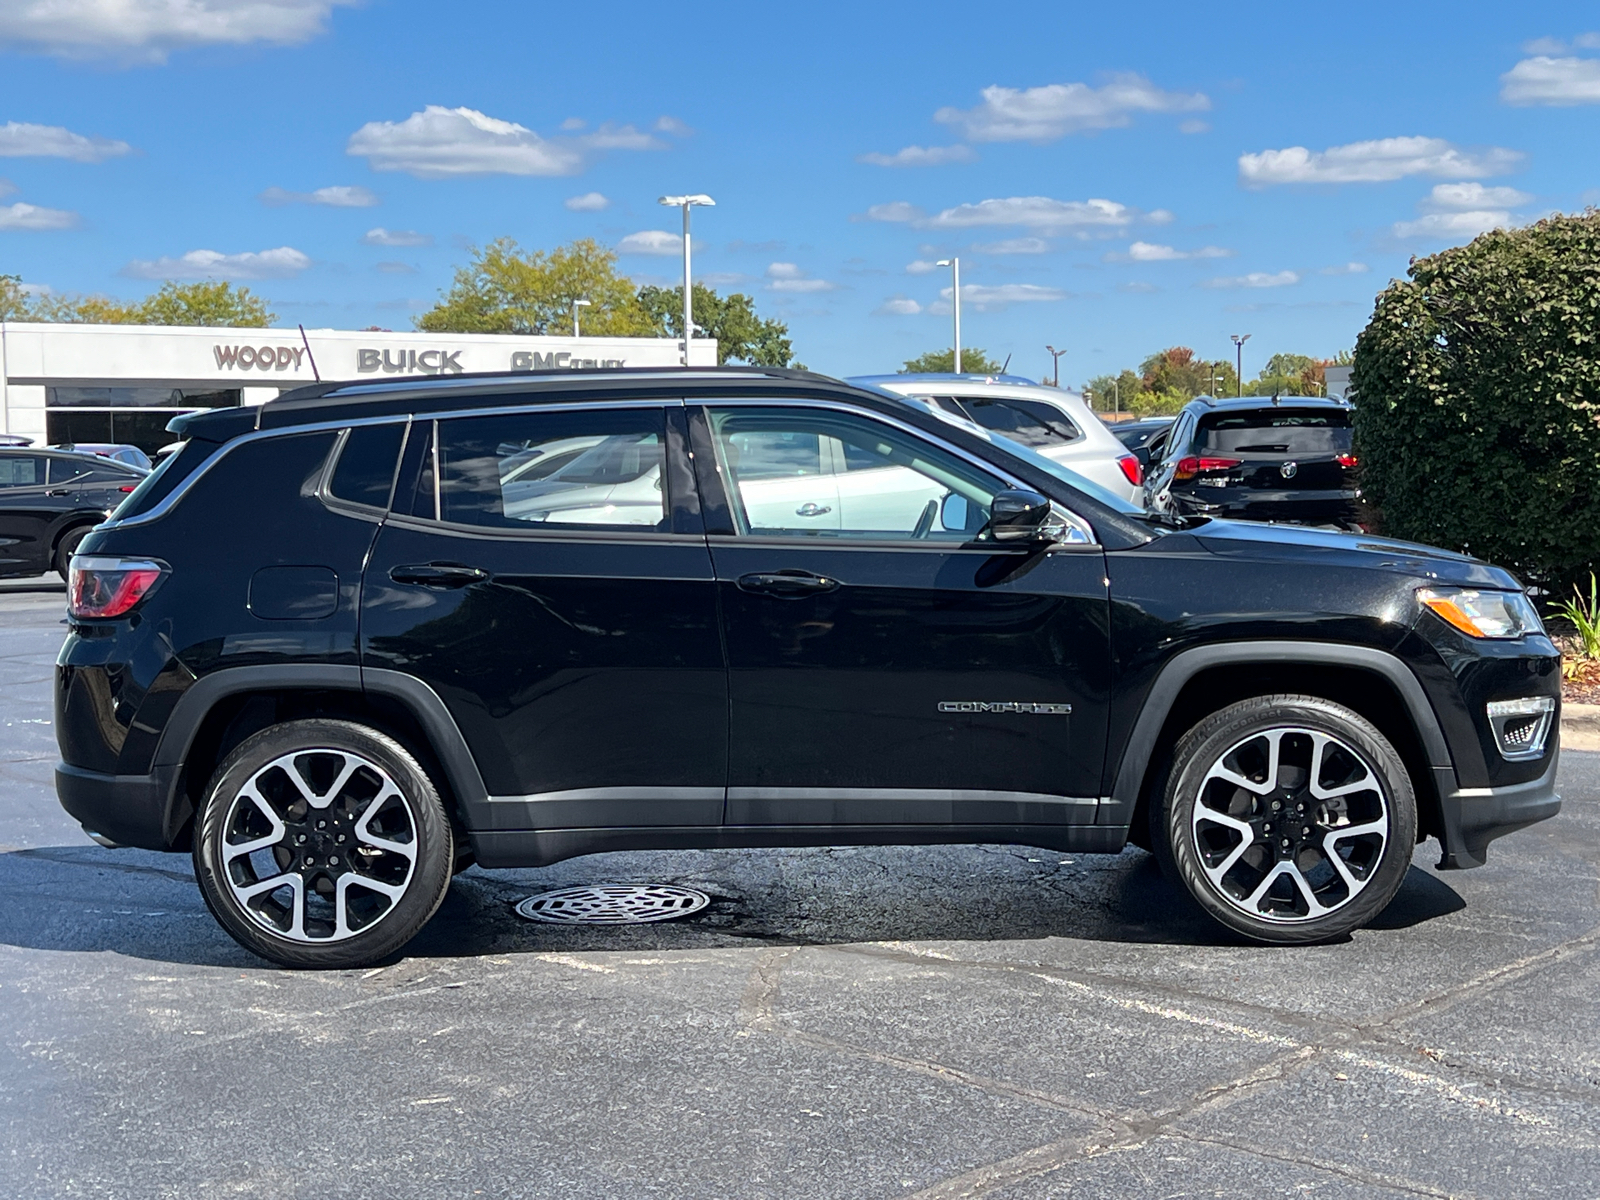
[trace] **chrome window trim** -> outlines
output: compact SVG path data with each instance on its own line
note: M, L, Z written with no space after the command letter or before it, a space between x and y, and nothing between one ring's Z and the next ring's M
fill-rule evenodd
M580 401L569 403L532 405L522 404L488 408L475 408L436 413L393 413L370 417L349 418L251 431L231 439L160 502L144 513L118 521L106 521L99 528L112 529L147 524L167 514L193 486L238 446L275 437L284 437L344 430L355 427L403 421L431 420L438 421L459 417L507 415L526 412L535 407L539 411L586 411L601 408L657 408L684 407L685 401L678 396L643 400L637 399L602 402Z
M937 436L885 414L832 401L804 397L764 398L697 399L687 402L708 410L728 406L773 408L800 407L822 409L881 422L918 440L929 443L1003 481L1008 489L1034 489L1006 472L1003 467L941 439ZM1069 522L1088 535L1088 543L1060 544L1062 548L1081 550L1102 548L1090 522L1057 501L1052 501L1053 508L1066 515ZM904 539L883 539L877 546L925 548L926 543ZM709 534L716 540L725 542L734 539L752 540L752 535ZM806 540L801 544L836 546L844 543L846 539L833 542ZM792 547L798 538L772 538ZM981 427L972 422L972 427L986 433ZM722 474L719 463L718 476Z

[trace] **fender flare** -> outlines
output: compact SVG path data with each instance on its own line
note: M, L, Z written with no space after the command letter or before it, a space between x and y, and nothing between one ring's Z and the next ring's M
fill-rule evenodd
M1392 685L1412 720L1433 776L1432 782L1440 797L1451 795L1458 787L1453 761L1435 711L1416 675L1397 656L1377 648L1326 643L1287 641L1254 641L1208 645L1181 651L1162 667L1146 696L1141 712L1124 746L1107 802L1101 806L1100 823L1129 826L1161 731L1182 688L1199 672L1221 665L1297 664L1348 667L1379 675Z
M294 690L321 690L382 695L399 701L419 723L443 769L459 803L464 809L487 800L487 791L475 761L458 726L439 695L422 680L402 672L331 664L287 664L231 667L208 674L191 685L177 701L159 739L152 761L153 774L170 776L166 818L169 834L189 815L178 811L182 804L176 784L200 726L218 702L235 695L251 692Z

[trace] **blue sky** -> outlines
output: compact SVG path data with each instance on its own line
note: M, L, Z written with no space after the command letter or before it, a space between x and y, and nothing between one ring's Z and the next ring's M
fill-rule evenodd
M0 0L0 271L57 291L140 297L168 276L237 278L270 299L281 324L404 328L437 297L470 246L504 234L544 249L584 235L623 249L622 268L641 281L677 282L676 214L654 203L663 192L709 192L718 207L696 211L695 272L788 320L799 356L812 368L842 374L893 370L905 357L949 344L947 256L962 257L964 338L1037 377L1050 369L1045 343L1064 349L1062 380L1077 382L1174 343L1231 359L1230 333L1249 333L1247 377L1275 350L1325 355L1351 347L1378 290L1416 255L1468 240L1478 230L1600 201L1600 19L1583 23L1574 4L1052 4L985 9L947 4L427 4L388 0Z

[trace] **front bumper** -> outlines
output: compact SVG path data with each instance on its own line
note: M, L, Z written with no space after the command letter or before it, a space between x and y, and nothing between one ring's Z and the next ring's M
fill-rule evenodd
M190 805L169 805L176 779L177 767L159 767L151 775L111 775L58 763L55 770L56 793L64 809L82 824L86 832L118 845L163 851L174 849L190 814Z
M1439 865L1440 869L1460 869L1485 865L1488 843L1497 838L1555 815L1560 811L1561 798L1555 789L1559 750L1553 747L1547 768L1539 778L1523 783L1494 787L1457 789L1441 796L1443 851Z

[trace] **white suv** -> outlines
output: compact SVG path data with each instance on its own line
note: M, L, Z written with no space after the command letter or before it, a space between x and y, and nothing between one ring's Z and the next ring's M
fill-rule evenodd
M900 374L855 377L848 381L922 399L1025 446L1137 505L1143 503L1141 462L1099 421L1078 393L1035 383L1022 377L939 374Z

